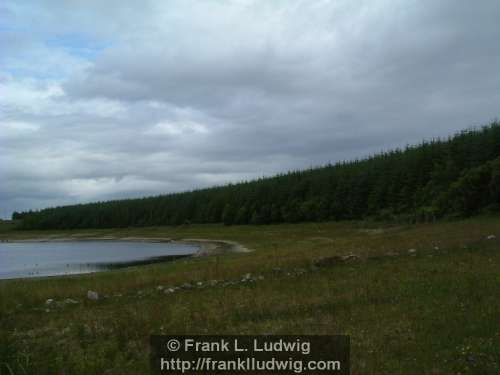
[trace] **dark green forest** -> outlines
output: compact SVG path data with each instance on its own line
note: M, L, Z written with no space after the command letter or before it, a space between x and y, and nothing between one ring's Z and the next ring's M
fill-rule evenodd
M409 222L430 221L445 217L458 217L469 216L482 211L497 212L500 206L500 123L496 121L487 126L465 130L448 138L425 141L417 145L381 153L364 159L344 162L301 171L294 171L269 178L186 192L143 198L91 203L51 208L13 214L13 220L20 220L20 229L39 229L100 228L163 225L178 225L190 223L259 224L310 221L343 220L368 218Z

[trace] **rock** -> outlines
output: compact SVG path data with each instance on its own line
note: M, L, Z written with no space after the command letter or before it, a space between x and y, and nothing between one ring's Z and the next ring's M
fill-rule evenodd
M241 280L241 282L249 282L253 281L251 273L246 273Z
M191 289L193 287L192 284L188 283L185 283L181 285L181 288L186 289Z
M436 251L441 249L438 247L440 246L434 246L434 250L436 250Z
M47 299L45 302L46 305L49 305L53 303L54 301L54 299Z
M159 291L161 291L165 288L161 285L159 285L159 287L158 285L156 289Z
M359 256L356 255L351 253L351 254L346 255L341 257L342 261L346 262L347 261L352 261L359 260Z
M210 286L216 286L218 284L218 280L211 280L208 282Z
M87 293L87 298L90 300L97 301L99 298L99 296L97 292L89 290Z
M490 235L489 235L485 238L488 240L492 240L496 239L496 236L492 234Z
M69 298L68 298L64 300L64 303L67 304L78 304L79 302L79 301Z
M257 275L257 280L261 281L264 280L264 276L260 275L258 277Z
M199 287L203 286L203 282L199 281L195 284Z
M314 266L319 267L329 267L337 265L343 262L341 257L339 256L332 256L330 257L323 257L318 259L313 262Z
M170 294L175 292L175 289L173 288L168 288L164 290L165 295L166 294Z
M409 249L408 252L410 254L414 254L418 251L417 250L412 248L413 249Z

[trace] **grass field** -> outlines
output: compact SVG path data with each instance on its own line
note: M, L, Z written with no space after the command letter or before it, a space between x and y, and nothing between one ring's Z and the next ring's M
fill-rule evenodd
M377 223L352 222L259 226L194 225L183 227L165 227L53 232L28 232L0 230L0 239L16 239L44 236L95 236L99 235L221 239L237 241L253 252L185 259L174 262L79 276L0 281L0 374L139 374L148 372L148 342L150 334L346 334L351 336L352 374L500 374L500 217L479 217L462 221L408 226L394 226ZM317 268L318 259L355 253L360 259ZM202 285L166 294L157 288L198 282ZM97 301L86 300L87 290L96 290L102 297ZM76 305L60 302L68 298L80 301ZM250 272L253 282L240 282ZM51 305L44 304L48 298L56 300Z

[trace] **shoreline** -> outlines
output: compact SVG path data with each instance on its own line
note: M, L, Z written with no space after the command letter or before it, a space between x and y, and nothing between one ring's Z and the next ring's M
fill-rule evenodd
M23 239L2 239L2 243L32 243L63 242L105 241L147 242L156 243L173 243L197 245L200 248L189 257L196 257L218 255L231 252L238 253L247 253L253 251L235 241L191 238L183 239L174 239L166 237L134 237L101 236L92 236L86 237L80 236L58 237L48 236L50 237L43 237Z

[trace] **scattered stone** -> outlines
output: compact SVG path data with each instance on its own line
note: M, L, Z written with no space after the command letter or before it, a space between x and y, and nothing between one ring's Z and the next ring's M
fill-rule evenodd
M261 281L265 279L264 276L260 275L258 277L257 275L257 280Z
M440 246L434 246L434 250L436 250L436 251L441 249L438 247Z
M492 240L496 239L496 236L492 234L490 235L489 235L485 238L488 240Z
M218 280L211 280L207 283L211 286L214 286L218 284Z
M190 289L194 286L193 285L189 283L185 283L181 285L181 288L186 289Z
M412 248L413 249L409 249L408 252L410 254L414 254L418 251L416 249Z
M161 291L165 288L161 285L159 285L159 287L158 285L156 289L159 291Z
M165 295L166 294L170 294L175 292L175 289L173 288L168 288L164 290Z
M87 298L90 300L97 301L99 298L99 296L97 292L89 290L87 293Z
M64 303L67 304L78 304L79 302L79 301L69 298L68 298L64 300Z
M202 287L203 286L203 282L201 281L199 281L195 284L199 287Z
M54 301L54 299L47 299L45 302L46 305L49 305L53 303Z

